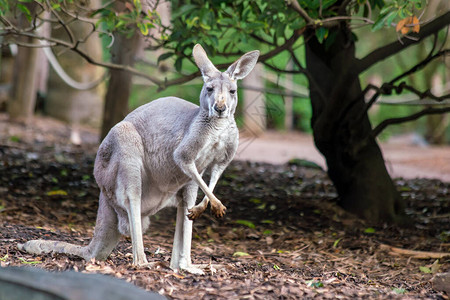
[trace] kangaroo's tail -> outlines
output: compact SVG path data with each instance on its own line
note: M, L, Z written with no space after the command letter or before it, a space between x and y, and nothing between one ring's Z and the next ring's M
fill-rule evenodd
M94 258L98 260L105 260L116 246L120 238L120 233L118 230L118 221L117 216L113 208L108 203L108 199L101 193L100 195L96 226L94 230L94 235L88 246L81 246L59 241L37 240L26 241L26 243L17 245L19 250L25 251L31 254L46 254L51 252L69 254L78 256L88 260Z
M22 250L35 255L51 253L51 252L69 254L78 256L83 258L89 260L93 257L89 253L89 246L81 246L72 244L65 242L60 241L38 240L32 240L22 244L18 244L17 246L19 250Z

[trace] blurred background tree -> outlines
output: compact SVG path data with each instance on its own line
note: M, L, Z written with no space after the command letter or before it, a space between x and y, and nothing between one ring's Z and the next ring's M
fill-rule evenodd
M444 0L319 0L305 1L301 0L279 1L271 0L201 1L197 0L171 1L171 22L162 23L157 8L168 3L161 1L114 1L88 8L83 1L41 0L0 1L2 8L0 33L3 45L35 46L37 38L51 47L59 46L76 53L92 64L109 68L110 74L103 119L102 136L132 108L150 100L170 94L197 102L201 82L197 78L200 74L192 60L191 53L194 44L201 43L216 64L223 68L241 54L252 49L261 49L260 62L263 66L252 80L243 83L244 90L256 92L245 96L238 111L238 120L244 130L256 135L268 127L279 129L296 128L312 132L316 146L326 158L329 176L338 190L340 203L345 209L371 220L400 221L404 214L404 204L387 171L376 139L387 126L417 119L422 116L440 114L450 111L448 104L448 26L450 22L449 2ZM449 115L430 118L422 124L422 130L430 142L444 141ZM92 35L103 32L104 60L94 58L80 46ZM65 30L67 39L46 36L38 30L45 22ZM91 34L76 36L69 25L76 21L85 21L92 27ZM9 108L18 100L13 92ZM50 18L41 17L44 12L50 13ZM29 22L25 25L19 21L24 18ZM139 55L145 48L147 55ZM382 106L373 106L377 103L386 103ZM31 79L21 80L31 83Z

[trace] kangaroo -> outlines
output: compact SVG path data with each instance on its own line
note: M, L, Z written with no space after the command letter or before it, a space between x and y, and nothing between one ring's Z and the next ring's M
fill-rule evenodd
M56 252L76 255L88 260L92 259L105 260L119 242L121 234L132 237L133 264L140 267L150 266L144 253L143 234L150 226L150 216L167 206L177 206L176 225L170 267L175 270L183 270L197 274L203 274L203 270L191 262L192 221L200 216L210 203L212 213L217 217L222 217L227 209L213 193L214 188L219 178L234 156L238 146L238 131L234 117L237 104L237 81L248 75L254 67L259 57L259 51L252 51L245 54L230 66L225 72L221 72L212 64L203 48L198 44L193 47L193 56L196 64L200 70L204 81L200 96L200 107L177 97L160 98L137 108L112 128L99 147L94 166L94 175L100 190L98 213L93 238L87 246L80 246L58 241L33 240L17 246L20 249L33 254ZM198 187L204 192L205 196L199 204L195 205ZM209 185L204 182L202 175L209 168L211 175Z

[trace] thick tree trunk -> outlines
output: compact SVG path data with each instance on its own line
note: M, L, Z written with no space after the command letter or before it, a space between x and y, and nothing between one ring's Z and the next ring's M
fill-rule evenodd
M31 47L20 47L14 61L13 76L13 81L8 106L8 113L11 120L27 123L29 122L33 115L35 106L37 89L36 87L37 69L38 64L37 57L38 49ZM18 40L25 44L36 44L37 42L33 39L29 37L19 37ZM19 22L24 27L29 24L25 16L21 16Z
M325 156L328 167L328 173L338 192L341 206L346 210L372 221L398 221L403 212L404 205L386 169L381 151L375 139L371 133L372 128L365 110L365 104L357 74L352 74L357 62L355 57L354 44L350 32L346 29L336 29L336 39L331 47L327 48L314 37L308 40L306 47L306 59L310 85L310 94L313 111L312 124L315 143L320 152Z
M105 102L101 135L102 141L109 131L114 125L122 120L128 113L128 102L132 86L132 74L128 72L119 70L110 70L110 78L107 91L105 98ZM113 63L133 66L135 61L135 57L141 43L139 41L140 35L136 33L131 38L127 37L123 34L115 34L115 41L111 53Z

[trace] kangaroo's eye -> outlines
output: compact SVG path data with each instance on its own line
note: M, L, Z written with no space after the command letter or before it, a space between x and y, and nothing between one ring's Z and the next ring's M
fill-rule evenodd
M236 91L237 90L230 90L230 94L234 95Z
M211 92L215 89L211 87L207 87L207 91L210 92Z

